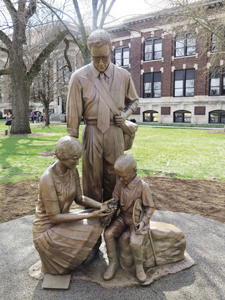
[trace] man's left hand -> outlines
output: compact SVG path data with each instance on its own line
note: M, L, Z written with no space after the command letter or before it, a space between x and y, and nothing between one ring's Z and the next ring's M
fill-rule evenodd
M115 116L115 122L117 126L119 126L123 124L124 124L125 120L126 122L127 116L125 112L121 112L121 115L119 116Z

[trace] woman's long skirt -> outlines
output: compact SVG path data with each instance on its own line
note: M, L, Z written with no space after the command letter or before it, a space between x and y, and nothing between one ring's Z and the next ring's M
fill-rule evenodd
M34 241L35 247L39 253L41 259L42 265L42 270L44 273L55 274L67 274L74 270L78 266L85 260L92 249L98 240L104 228L98 218L94 218L92 219L83 219L83 220L70 223L63 223L59 225L55 225L40 235L34 232Z

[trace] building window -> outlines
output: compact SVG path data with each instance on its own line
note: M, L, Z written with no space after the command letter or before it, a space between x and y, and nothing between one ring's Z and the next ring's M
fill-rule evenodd
M144 46L144 61L157 60L161 59L162 57L162 39L148 39L150 40L146 40Z
M195 69L188 69L186 70L178 70L174 71L174 97L193 97L194 95L194 91L195 73Z
M189 56L197 54L196 53L196 40L195 36L191 33L183 33L185 34L178 35L175 40L175 57Z
M217 110L209 112L209 123L225 123L225 111L223 110Z
M146 98L160 98L161 96L161 72L155 72L153 73L145 73L143 79L144 84L143 97Z
M70 77L70 73L68 68L67 63L64 57L60 57L62 58L57 59L57 80L60 82L65 84L69 82Z
M191 112L183 110L179 110L179 111L174 112L174 122L177 123L175 122L180 123L191 123Z
M149 110L144 112L143 113L143 122L158 122L158 113L157 111Z
M129 66L129 47L119 47L114 50L114 63L118 66Z
M209 95L212 96L216 96L225 95L225 73L223 69L218 67L219 68L216 68L210 72L209 92Z
M62 95L61 97L62 103L62 114L65 113L66 113L66 96Z
M212 33L211 38L211 52L215 53L216 52L225 52L224 38L225 36L225 28L220 28L222 27L215 29L217 30L216 34L214 33Z

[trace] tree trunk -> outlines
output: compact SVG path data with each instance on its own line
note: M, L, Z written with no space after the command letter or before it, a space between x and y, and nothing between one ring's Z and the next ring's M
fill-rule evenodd
M84 49L84 52L82 54L84 61L84 65L89 64L91 61L91 56L89 51L87 47Z
M12 123L11 129L11 133L16 134L27 134L31 133L30 125L29 120L29 102L30 88L30 84L27 79L26 72L26 68L23 59L23 45L19 37L14 34L13 37L12 48L9 55L10 67L9 65L10 74L12 85L12 112L14 117L14 121ZM16 32L17 27L14 31Z
M49 105L45 105L47 104L43 105L45 106L45 115L46 121L45 122L45 126L49 126L50 125L49 110Z
M30 134L31 132L29 120L29 100L30 88L28 84L24 83L22 85L18 86L14 83L12 85L13 94L12 105L12 111L14 118L11 128L11 133L16 134Z

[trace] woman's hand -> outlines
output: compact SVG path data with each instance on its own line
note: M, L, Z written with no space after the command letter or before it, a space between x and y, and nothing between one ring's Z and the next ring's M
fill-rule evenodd
M104 213L105 209L101 209L99 210L94 210L92 213L92 217L103 217L107 216L113 212L115 211L113 210L114 211L105 212Z
M102 203L101 202L101 206L100 209L107 210L108 210L111 209L109 210L115 211L113 210L112 209L109 205L110 204L114 201L114 198L111 199ZM117 207L116 205L115 207ZM113 208L113 205L112 206Z

